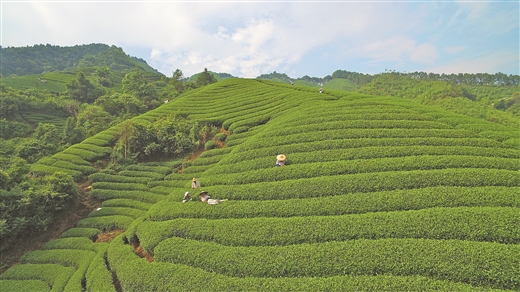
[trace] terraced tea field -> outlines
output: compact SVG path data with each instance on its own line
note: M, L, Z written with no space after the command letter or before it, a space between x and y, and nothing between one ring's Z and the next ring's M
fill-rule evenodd
M520 290L520 152L509 140L519 139L520 133L515 129L394 98L370 96L341 92L320 93L315 89L257 80L228 79L196 91L191 92L133 120L152 121L173 112L187 115L191 119L216 122L226 130L225 147L206 151L193 161L162 161L133 165L120 172L96 170L90 163L107 156L118 132L116 126L33 166L32 173L44 175L59 169L79 178L87 174L92 182L91 196L103 200L103 206L40 250L24 255L20 263L0 276L0 291L335 291L514 290ZM217 205L208 205L195 200L202 189L215 198L229 200ZM99 234L121 228L123 233L110 242L96 243ZM286 154L288 163L282 167L275 167L277 154ZM203 184L200 190L190 189L193 176ZM195 201L181 203L185 191L190 191Z

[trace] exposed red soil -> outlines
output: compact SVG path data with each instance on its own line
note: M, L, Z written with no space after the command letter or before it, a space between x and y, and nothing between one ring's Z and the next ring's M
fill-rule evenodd
M149 255L140 245L136 247L134 245L134 253L140 257L143 258L147 258L145 259L149 262L153 262L154 260L153 256Z
M109 231L99 234L95 242L97 243L100 242L109 242L111 241L120 234L124 232L124 230L120 229L116 229Z

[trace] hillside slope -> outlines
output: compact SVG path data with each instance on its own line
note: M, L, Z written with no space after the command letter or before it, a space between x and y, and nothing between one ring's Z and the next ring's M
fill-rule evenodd
M78 179L85 175L93 182L91 196L104 200L102 207L38 251L25 254L20 263L0 276L0 291L50 290L55 291L207 291L446 290L520 289L520 174L520 150L502 141L520 138L516 129L418 104L402 99L332 91L321 94L315 89L259 80L227 79L187 94L132 120L153 121L174 111L195 120L208 121L221 125L227 136L224 147L206 151L193 161L160 161L133 165L118 173L99 172L89 164L108 155L120 129L116 126L32 166L33 175L45 175L57 170L66 171ZM230 200L216 206L194 201L182 203L183 194L189 190L196 201L199 190L190 190L192 176L196 177L213 198ZM108 243L94 243L101 233L123 228L124 233ZM274 166L277 154L287 155L287 164L281 168Z

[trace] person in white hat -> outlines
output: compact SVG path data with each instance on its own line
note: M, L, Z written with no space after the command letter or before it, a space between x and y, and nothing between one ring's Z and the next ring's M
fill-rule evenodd
M277 156L276 166L284 166L285 164L286 156L282 154L281 154Z
M192 180L192 183L191 188L193 189L200 188L201 186L199 181L196 181L198 180L194 177Z

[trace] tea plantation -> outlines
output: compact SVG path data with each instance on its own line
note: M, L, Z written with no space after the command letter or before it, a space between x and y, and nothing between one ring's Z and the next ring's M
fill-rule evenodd
M395 97L382 97L330 91L320 94L317 89L259 80L228 79L191 92L132 120L153 121L173 112L186 115L189 119L213 123L222 127L224 133L218 137L226 146L205 151L195 160L156 161L131 165L121 172L99 171L90 164L108 156L120 130L115 126L34 165L31 170L33 174L46 175L58 170L65 171L77 179L87 175L92 182L91 196L103 200L103 206L39 250L24 254L20 263L0 275L0 291L405 291L463 291L520 290L520 150L511 142L520 139L520 133L517 129L423 105ZM109 243L95 243L101 233L121 228L124 232ZM200 190L208 191L212 198L229 200L217 205L204 204L197 200ZM286 154L288 163L282 167L275 166L277 154ZM202 189L191 190L191 180L195 176L202 183ZM194 201L182 203L185 191L190 191Z

